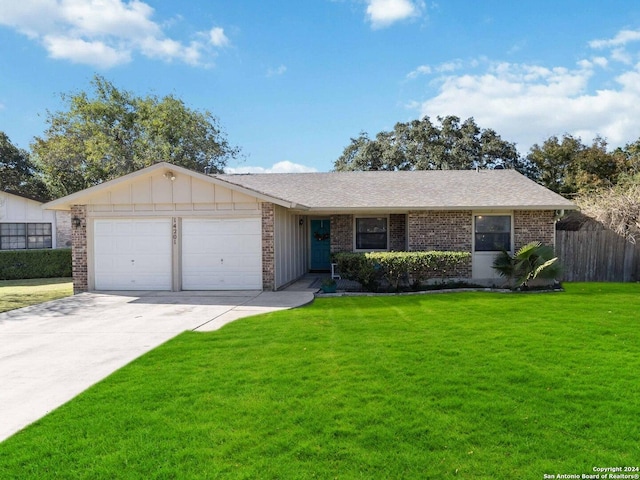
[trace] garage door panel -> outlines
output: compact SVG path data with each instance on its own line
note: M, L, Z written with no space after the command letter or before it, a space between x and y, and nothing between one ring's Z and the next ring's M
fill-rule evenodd
M163 222L149 222L135 223L133 226L134 232L135 234L155 236L163 235L166 231L166 222L162 221Z
M261 219L253 219L184 219L182 225L182 289L187 290L262 289Z
M243 269L251 268L256 267L261 267L261 257L258 255L249 255L229 255L225 256L223 265L221 266L223 271L224 270L230 271L238 268Z
M95 288L99 290L171 290L172 278L171 224L169 219L100 219L94 221L94 264Z

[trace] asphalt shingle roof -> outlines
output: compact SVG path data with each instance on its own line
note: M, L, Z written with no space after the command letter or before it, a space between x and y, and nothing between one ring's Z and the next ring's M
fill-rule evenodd
M214 176L226 182L312 209L326 210L335 209L484 209L575 209L575 205L563 197L532 181L516 171L506 170L485 170L387 171L269 174L223 174Z

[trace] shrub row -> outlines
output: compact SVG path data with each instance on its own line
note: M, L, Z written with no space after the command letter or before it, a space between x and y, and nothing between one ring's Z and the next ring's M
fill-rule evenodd
M425 251L421 252L406 252L336 253L333 257L341 276L346 279L358 281L367 290L376 292L384 281L389 288L397 291L401 287L410 287L417 290L426 280L436 278L444 279L455 277L457 272L469 261L471 253L467 252L435 251Z
M15 280L37 278L72 277L72 264L71 249L43 249L41 250L18 250L0 251L0 280Z

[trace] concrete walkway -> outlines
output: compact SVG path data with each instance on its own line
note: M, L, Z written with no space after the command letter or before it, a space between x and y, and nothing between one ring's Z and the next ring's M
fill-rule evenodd
M302 284L289 290L278 292L244 291L228 292L134 292L116 292L86 293L0 314L0 442L69 400L129 362L186 330L203 331L215 330L232 321L247 316L301 306L313 301L315 291Z

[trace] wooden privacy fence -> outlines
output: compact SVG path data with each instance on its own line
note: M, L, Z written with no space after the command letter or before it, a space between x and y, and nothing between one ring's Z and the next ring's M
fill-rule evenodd
M640 281L640 245L631 243L611 230L590 230L568 231L557 230L556 235L556 253L563 267L562 280L567 281L612 281L623 282Z

